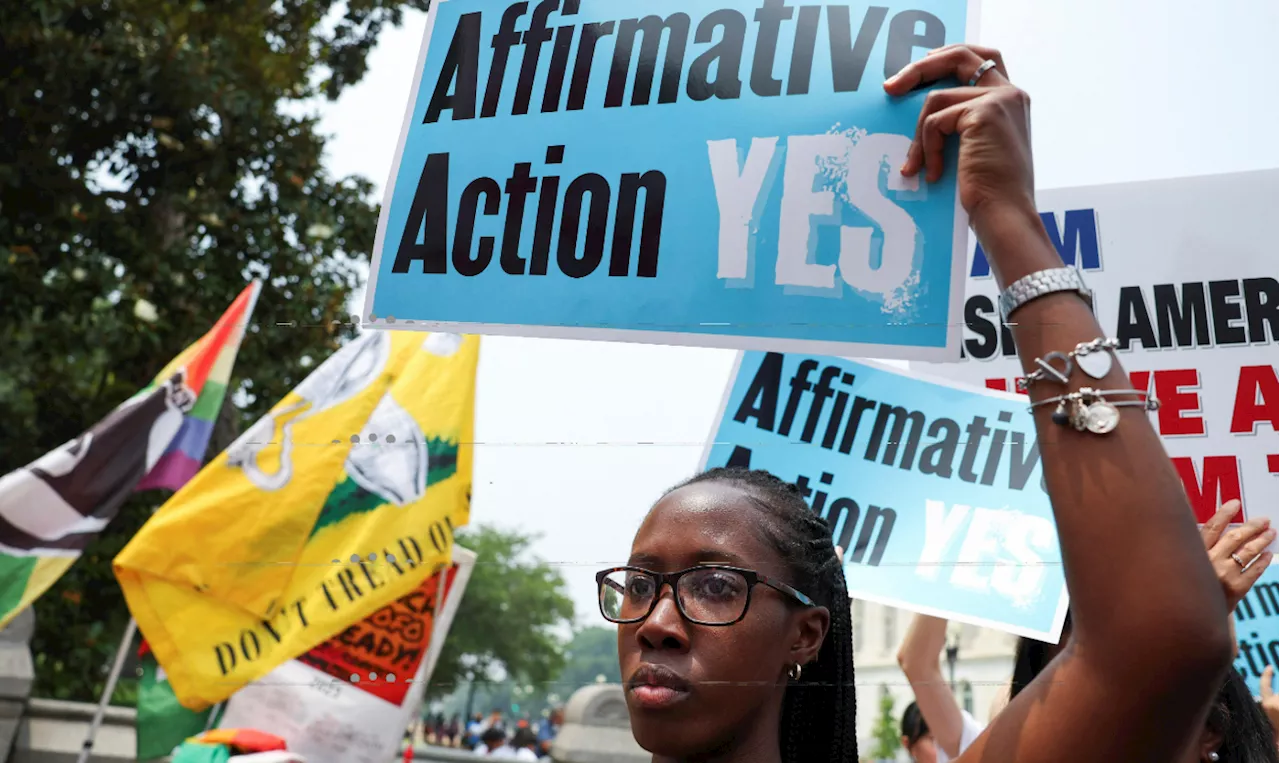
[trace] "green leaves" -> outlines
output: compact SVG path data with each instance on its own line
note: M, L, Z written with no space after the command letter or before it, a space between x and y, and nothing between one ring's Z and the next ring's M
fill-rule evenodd
M486 679L497 669L518 681L540 686L551 682L566 664L560 632L573 620L574 610L561 574L545 562L527 553L533 538L483 525L459 531L456 542L478 554L476 564L429 684L428 693L436 697L450 693L460 682Z
M204 334L251 277L264 278L264 287L238 361L229 405L215 433L211 455L307 376L301 358L324 359L352 332L347 304L373 243L378 211L367 179L331 177L323 168L324 137L316 133L316 117L299 112L296 100L316 97L322 77L331 98L365 73L365 57L384 24L398 22L404 7L426 8L425 0L362 0L350 2L335 29L323 24L337 0L252 2L228 12L223 6L165 0L37 0L0 4L0 378L0 474L23 465L80 433L148 382L170 358ZM146 495L132 501L64 580L37 603L38 695L95 700L127 616L109 561L164 496ZM74 589L82 594L78 603L61 595ZM304 236L313 224L326 236Z
M890 693L882 685L879 704L879 712L872 734L874 742L874 747L870 754L874 758L881 760L895 759L901 746L900 725L894 714L894 701Z

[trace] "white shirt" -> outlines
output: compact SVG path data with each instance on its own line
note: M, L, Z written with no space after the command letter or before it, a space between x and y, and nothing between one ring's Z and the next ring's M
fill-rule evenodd
M962 719L962 727L957 755L962 754L972 744L985 728L968 712L961 709ZM940 745L935 745L937 763L949 763L952 759Z
M538 761L538 756L534 751L528 748L521 748L514 751L514 753L511 757L516 760L527 761Z

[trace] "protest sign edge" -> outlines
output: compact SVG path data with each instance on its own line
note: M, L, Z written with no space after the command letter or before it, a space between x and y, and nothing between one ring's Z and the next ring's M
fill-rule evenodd
M740 351L736 356L721 398L720 404L714 419L712 427L700 457L698 469L699 473L705 471L710 454L715 445L716 436L721 427L731 394L743 360L745 356L745 352Z
M457 567L453 583L449 586L448 593L437 620L433 625L432 641L415 682L425 686L429 681L442 650L444 641L456 615L477 559L476 553L454 543L452 564Z
M372 319L367 314L360 319L362 328L373 330L439 332L499 336L617 342L716 349L813 354L838 357L865 355L911 361L946 363L954 361L959 352L959 344L949 350L946 345L926 346L863 343L766 337L724 334L702 334L629 329L573 327L549 325L470 323L466 322ZM949 327L946 341L951 342ZM366 308L371 306L366 296Z
M413 118L418 106L420 88L439 5L450 0L436 0L429 4L425 27L396 149L387 181L384 188L367 283L362 316L372 315L374 296L376 292L380 267L395 187L395 181L399 174L407 141Z
M1057 605L1051 629L1047 631L1019 627L984 618L967 615L941 608L910 604L894 598L871 595L857 595L849 598L883 605L942 619L969 624L997 631L1030 638L1048 643L1059 643L1069 603L1069 593L1064 589Z

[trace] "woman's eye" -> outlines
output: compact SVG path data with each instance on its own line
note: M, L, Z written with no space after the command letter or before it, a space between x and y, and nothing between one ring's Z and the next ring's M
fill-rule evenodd
M723 576L707 576L700 582L699 589L701 594L713 597L720 598L730 597L736 595L738 587L733 579Z
M627 590L628 595L638 598L650 595L652 591L652 582L644 578L635 578L628 582Z

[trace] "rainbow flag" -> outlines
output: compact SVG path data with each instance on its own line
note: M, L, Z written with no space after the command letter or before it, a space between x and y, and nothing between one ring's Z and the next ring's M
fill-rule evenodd
M214 420L224 397L234 361L261 285L255 281L244 290L211 330L171 361L151 383L81 435L26 466L0 477L0 628L56 583L92 539L107 526L129 494L144 487L164 487L176 490L199 469Z
M188 386L198 394L194 407L186 415L178 432L152 469L143 478L135 490L159 489L178 490L200 470L217 416L221 409L244 332L260 290L260 283L254 280L239 296L212 330L174 359L157 376L151 385L140 394L145 394L185 366Z

